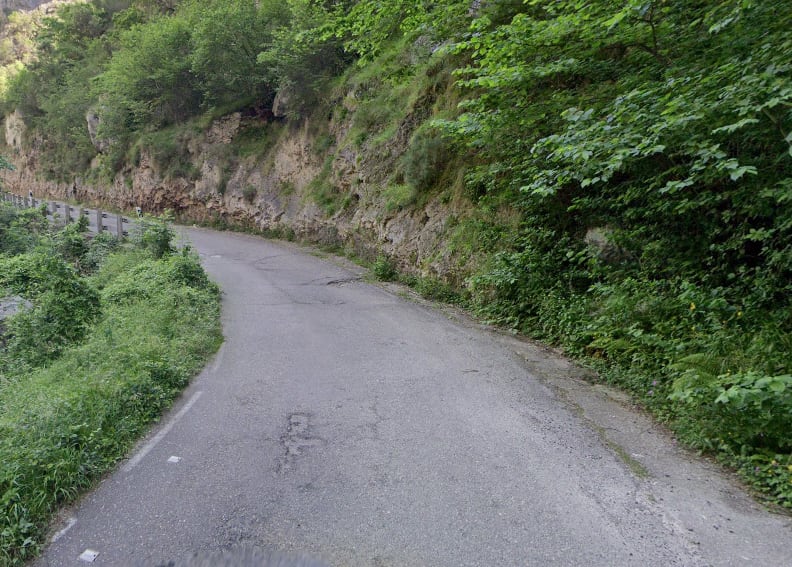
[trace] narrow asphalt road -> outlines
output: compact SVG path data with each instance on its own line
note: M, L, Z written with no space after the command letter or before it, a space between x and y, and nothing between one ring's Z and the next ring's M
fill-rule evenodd
M762 511L713 466L688 456L639 414L572 376L574 367L551 355L361 280L357 270L252 236L184 228L212 277L223 287L225 343L215 360L196 378L173 409L123 464L80 504L66 511L39 565L303 565L392 567L449 566L792 565L790 519Z

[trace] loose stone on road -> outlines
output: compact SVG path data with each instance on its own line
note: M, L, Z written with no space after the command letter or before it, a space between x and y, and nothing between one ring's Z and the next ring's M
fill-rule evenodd
M211 275L224 289L223 318L226 342L213 363L194 380L181 399L133 456L63 518L75 518L35 564L45 566L85 565L82 553L93 552L92 565L232 565L437 566L790 565L790 519L764 512L715 467L685 454L640 414L578 378L574 366L540 348L489 331L465 320L362 281L360 270L312 256L292 246L245 235L183 229ZM647 476L636 475L624 457L640 462Z

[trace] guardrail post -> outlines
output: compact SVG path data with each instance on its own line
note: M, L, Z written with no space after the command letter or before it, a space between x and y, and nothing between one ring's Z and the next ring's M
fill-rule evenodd
M103 224L103 215L101 210L97 209L96 219L97 229L97 233L101 233L104 229Z
M66 222L69 223L72 221L71 214L71 207L69 204L65 204L65 214Z
M119 240L123 238L123 215L121 214L117 214L116 217L117 222L116 225L116 235Z

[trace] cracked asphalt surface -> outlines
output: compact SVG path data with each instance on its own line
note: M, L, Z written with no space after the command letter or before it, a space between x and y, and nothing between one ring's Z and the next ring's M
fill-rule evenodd
M405 298L387 287L363 282L360 269L313 256L292 246L245 235L181 228L200 254L207 271L224 289L223 318L226 341L218 355L125 463L71 510L66 510L38 566L85 565L95 552L94 565L445 566L624 566L792 565L790 518L763 511L717 468L676 448L670 438L611 391L586 384L574 366L543 348L487 330L454 312Z

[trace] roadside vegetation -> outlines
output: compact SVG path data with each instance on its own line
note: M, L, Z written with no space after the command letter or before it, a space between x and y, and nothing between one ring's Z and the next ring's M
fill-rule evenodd
M18 210L0 202L0 299L14 298L20 308L16 314L0 322L0 565L19 565L36 555L54 513L96 482L123 457L132 445L162 413L221 343L218 288L206 277L195 254L188 249L176 250L171 245L173 233L164 220L148 219L132 243L122 243L106 232L88 239L81 224L53 227L38 209Z
M234 110L265 117L278 93L288 93L289 121L308 119L317 133L313 150L326 164L308 190L329 217L356 207L354 198L333 178L334 157L349 147L380 185L385 211L418 210L431 200L466 204L468 215L448 221L449 251L458 266L439 281L415 279L412 283L439 297L461 297L485 319L557 345L598 370L600 379L623 387L689 444L728 463L771 501L792 509L792 166L792 4L783 1L727 0L693 3L681 0L577 1L512 0L425 2L417 0L324 2L301 0L144 2L99 0L62 8L37 36L38 57L10 79L1 104L7 113L17 109L39 138L42 172L58 180L78 173L109 177L135 161L142 147L158 158L172 175L193 176L186 147L189 133ZM244 134L246 152L263 152L287 125L265 122ZM108 146L99 153L84 126L88 110L100 117L98 135ZM380 277L395 277L398 265L384 257L371 258ZM328 135L327 121L346 124L342 139ZM255 202L255 186L244 197Z

